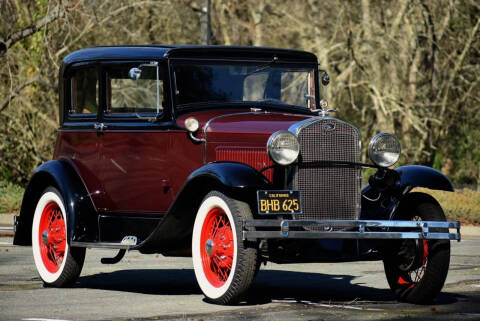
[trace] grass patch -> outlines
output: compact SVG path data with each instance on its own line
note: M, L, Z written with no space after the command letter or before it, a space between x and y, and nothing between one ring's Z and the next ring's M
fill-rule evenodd
M466 188L462 189L456 189L455 192L448 192L435 190L431 190L423 188L417 188L415 191L423 192L431 195L439 202L443 209L448 220L455 221L459 221L463 224L480 225L480 190L474 190Z
M11 183L10 182L0 181L0 214L7 213L19 213L22 199L23 198L24 190L22 187Z

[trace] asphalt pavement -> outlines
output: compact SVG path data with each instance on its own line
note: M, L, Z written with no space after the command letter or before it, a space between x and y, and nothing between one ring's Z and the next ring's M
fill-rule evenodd
M34 267L30 247L17 247L9 245L11 238L7 237L0 238L0 309L0 320L379 320L480 320L480 238L474 236L465 238L462 242L452 242L452 255L450 271L443 291L433 305L414 305L396 302L388 288L381 262L328 263L279 265L270 263L262 267L250 291L249 300L236 306L220 306L207 303L197 286L190 258L171 258L158 255L143 255L133 251L128 253L122 262L115 265L104 265L99 262L101 258L116 255L112 250L88 250L85 264L80 278L74 288L60 289L43 287Z

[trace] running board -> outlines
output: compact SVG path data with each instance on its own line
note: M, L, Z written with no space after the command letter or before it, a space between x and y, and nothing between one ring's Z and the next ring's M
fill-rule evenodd
M138 240L136 236L125 236L120 243L108 242L85 242L71 241L70 245L73 247L98 248L111 249L129 250L131 248L136 246L138 242Z
M71 247L77 247L92 248L113 249L120 249L127 250L136 245L128 244L117 243L99 242L85 242L71 241L70 244Z

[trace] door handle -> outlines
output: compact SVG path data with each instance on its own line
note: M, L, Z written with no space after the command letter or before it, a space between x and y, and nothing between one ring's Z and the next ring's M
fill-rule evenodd
M105 128L109 127L107 126L103 123L95 123L94 125L94 129L98 130L97 131L97 136L101 136L105 133L103 133Z
M106 128L109 126L107 126L103 123L95 123L94 125L94 129L99 130L97 131L102 131Z

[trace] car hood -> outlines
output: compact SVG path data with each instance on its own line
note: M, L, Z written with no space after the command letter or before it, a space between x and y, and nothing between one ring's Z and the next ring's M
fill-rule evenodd
M292 125L296 123L312 117L308 115L295 114L280 112L247 112L244 110L233 111L214 112L202 112L190 113L181 117L178 121L179 126L184 127L184 122L187 117L196 117L200 124L199 136L206 138L208 142L219 141L227 141L248 139L250 141L256 141L255 137L261 138L262 141L265 141L264 135L268 137L273 133L279 130L287 130Z

